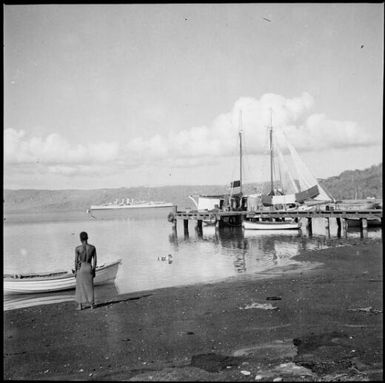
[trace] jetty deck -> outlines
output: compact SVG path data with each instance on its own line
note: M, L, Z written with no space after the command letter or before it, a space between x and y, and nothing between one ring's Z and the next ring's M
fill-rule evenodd
M382 209L356 209L352 208L346 209L335 209L331 208L328 210L268 210L244 211L228 211L214 210L208 211L188 210L182 211L176 210L168 219L176 225L178 220L183 220L185 228L187 230L189 221L196 221L198 229L202 227L202 222L209 222L217 227L226 226L227 224L234 225L240 225L244 219L262 219L281 220L285 218L291 218L297 221L300 219L308 219L307 225L311 231L312 219L318 218L322 218L326 219L325 227L329 227L329 220L334 218L337 222L338 227L347 227L346 220L353 219L360 220L362 229L366 229L368 225L368 220L378 220L382 223Z
M206 220L215 215L216 217L235 216L241 216L249 218L253 217L272 218L288 218L286 217L295 218L343 218L347 219L364 218L368 219L373 218L378 218L382 219L382 209L371 209L363 210L348 209L344 210L321 210L323 211L311 210L307 211L301 210L281 210L269 211L265 210L247 211L218 211L214 210L210 211L196 211L198 210L175 211L175 219L200 220Z

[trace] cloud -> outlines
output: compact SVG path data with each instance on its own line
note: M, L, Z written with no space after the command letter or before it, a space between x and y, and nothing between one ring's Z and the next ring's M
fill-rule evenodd
M103 164L82 165L78 164L73 164L71 165L51 165L46 168L46 173L57 175L68 176L85 175L93 177L94 176L103 176L111 174L111 165Z
M40 137L28 137L25 132L7 128L4 132L4 159L7 166L37 163L41 166L46 166L49 173L69 176L88 173L100 174L119 172L122 168L127 169L151 165L155 166L194 167L221 163L225 157L238 156L239 138L239 129L242 127L245 151L249 154L266 154L268 147L268 128L272 122L275 129L282 129L292 144L300 151L314 151L334 148L338 149L351 147L377 145L378 138L369 136L356 122L330 120L324 114L312 112L315 106L313 97L305 92L298 97L288 98L273 93L265 94L259 99L248 97L241 97L235 102L231 111L219 115L207 126L195 126L175 133L157 134L147 139L137 136L127 143L109 142L89 143L72 145L61 135L53 133L44 138Z
M219 115L210 125L195 127L181 131L176 134L145 141L138 139L131 141L127 146L132 155L131 160L135 162L139 159L146 162L167 160L172 159L180 166L190 167L194 164L201 165L210 161L211 163L220 162L221 158L238 155L238 141L239 129L242 128L245 146L248 154L265 154L268 148L268 128L272 123L275 128L284 130L288 138L299 151L311 151L359 146L366 146L376 144L376 140L365 133L356 123L349 121L335 121L327 119L325 115L317 113L312 113L315 103L313 97L308 93L304 92L300 97L288 98L274 94L265 94L259 99L243 97L237 100L230 112Z
M337 121L328 119L324 114L313 114L308 117L303 125L297 127L292 125L285 128L286 135L295 147L300 151L306 151L325 150L333 148L337 149L357 147L365 147L378 144L378 138L373 137L368 134L354 122L350 121Z
M4 160L6 164L39 163L49 165L65 165L88 163L104 163L113 161L118 158L119 146L117 143L91 143L83 145L79 144L75 146L71 145L67 140L60 135L55 133L50 134L46 138L36 137L27 138L24 131L19 131L9 128L4 130Z

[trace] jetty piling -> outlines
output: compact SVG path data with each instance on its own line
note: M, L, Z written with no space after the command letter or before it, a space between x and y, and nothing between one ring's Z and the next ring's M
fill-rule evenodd
M330 238L330 222L328 217L326 217L325 220L325 227L326 233L328 238Z
M348 229L348 223L347 219L342 218L344 219L342 219L343 223L343 227L344 235L345 239L347 237Z
M337 227L337 237L339 238L341 237L342 227L341 218L337 217L336 219Z
M362 218L361 221L361 226L360 224L361 230L360 235L361 233L361 238L367 238L368 236L368 225L367 220L366 218Z
M203 236L202 221L203 220L197 220L197 225L196 223L195 229L196 233L199 238Z
M188 220L186 219L185 218L183 222L184 226L184 235L188 237L189 236L188 225Z
M179 211L176 206L175 211L173 224L176 225L177 220L183 220L185 236L188 236L188 222L191 220L196 221L196 228L198 232L202 232L202 224L203 220L211 220L215 216L215 227L220 228L227 225L234 226L240 226L243 220L248 218L261 219L268 219L274 221L278 219L291 218L298 222L301 218L307 220L306 226L309 236L312 236L313 229L312 224L313 218L325 218L325 228L328 236L330 237L330 218L336 219L337 225L337 236L341 236L343 231L345 238L347 235L348 224L347 219L360 219L362 236L367 235L368 223L368 219L378 219L382 224L382 209L368 209L364 210L342 209L316 210L292 210L288 211L286 210L266 211L262 210L258 211L220 211L216 210L210 211L199 211L195 210Z
M310 217L308 218L307 219L307 228L309 237L313 236L312 235L312 218Z

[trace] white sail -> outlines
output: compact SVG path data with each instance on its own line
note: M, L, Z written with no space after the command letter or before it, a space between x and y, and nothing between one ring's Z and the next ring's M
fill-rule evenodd
M284 189L289 189L290 191L290 185L292 188L294 193L296 193L300 191L299 187L298 186L295 182L292 174L289 170L288 166L278 145L276 147L276 151L278 155L279 163L282 169L283 169L283 173L286 175L289 180L289 186Z
M305 164L300 157L298 153L294 147L289 141L286 136L286 135L283 131L282 134L292 157L296 169L299 177L299 182L301 186L301 190L310 188L316 186L318 187L319 192L318 196L317 196L312 199L319 201L329 201L334 200L324 189L319 183Z
M272 135L273 147L272 151L273 159L271 162L273 163L273 191L271 185L269 194L261 196L263 205L286 205L298 203L301 204L308 200L327 202L334 200L324 189L319 183L302 160L294 147L289 141L283 131L279 129L274 129Z

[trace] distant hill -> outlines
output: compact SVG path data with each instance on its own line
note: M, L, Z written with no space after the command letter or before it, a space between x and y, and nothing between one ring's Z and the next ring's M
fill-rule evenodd
M4 190L4 212L36 212L71 211L85 211L93 204L98 205L128 198L136 200L157 201L174 202L179 208L193 207L193 203L187 196L196 193L219 194L224 192L224 187L215 185L211 186L205 186L175 186L153 187L120 188L112 189L78 190L35 190L31 189L15 190Z
M181 209L194 207L188 196L192 194L222 194L228 191L224 185L199 185L191 186L180 186L146 187L108 189L82 190L4 190L4 212L37 212L70 211L84 211L92 204L101 204L115 201L116 199L131 198L138 200L174 202ZM337 176L319 181L336 199L354 199L356 194L356 198L361 199L368 197L382 198L382 164L363 170L354 170L346 171ZM244 193L254 193L262 185L248 184L244 186Z
M331 177L324 180L319 180L320 184L326 187L327 191L330 192L333 197L337 199L364 199L368 197L382 198L382 162L381 164L372 166L369 168L362 170L347 170L337 176Z

